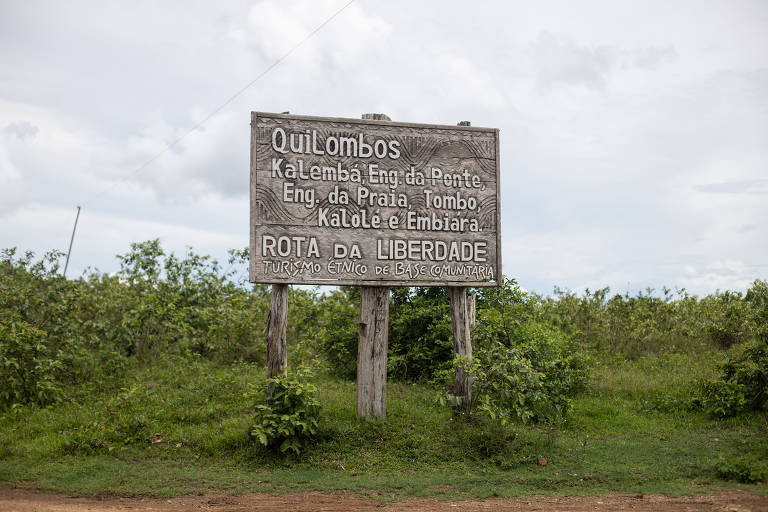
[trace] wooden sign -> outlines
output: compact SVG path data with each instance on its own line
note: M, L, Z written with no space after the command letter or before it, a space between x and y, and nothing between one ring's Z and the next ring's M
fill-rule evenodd
M250 281L264 283L389 286L498 286L501 270L499 196L498 129L259 113L253 112L251 126L251 186Z

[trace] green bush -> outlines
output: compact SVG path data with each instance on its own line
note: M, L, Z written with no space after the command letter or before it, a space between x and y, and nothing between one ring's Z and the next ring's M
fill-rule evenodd
M32 252L19 255L15 249L4 249L0 255L0 320L4 323L0 351L6 355L6 371L17 363L24 377L16 376L13 381L31 380L39 383L37 391L7 392L6 400L46 403L77 393L84 383L113 381L119 378L129 357L146 361L173 354L193 353L224 362L264 360L263 328L269 306L266 286L251 287L234 279L247 258L247 251L230 251L230 270L223 271L214 260L189 251L182 257L166 254L156 239L132 245L128 254L119 255L120 271L112 276L94 271L77 279L68 280L58 272L61 253L50 252L37 262ZM35 363L32 369L11 360L22 356Z
M320 298L320 307L322 312L315 330L314 342L327 362L331 373L343 379L354 380L356 376L360 293L357 287L342 287Z
M254 407L254 421L249 435L267 448L278 448L283 453L291 451L298 455L303 444L317 433L319 410L319 402L316 397L317 389L309 380L312 373L308 370L300 369L286 375L281 375L268 379L264 388L255 391L260 397L269 392L264 403L257 403Z
M253 359L255 355L253 348L262 342L256 335L263 330L269 305L269 298L264 292L266 287L256 288L253 293L232 281L235 271L223 272L216 261L207 256L196 255L190 248L183 259L164 252L157 239L131 245L131 251L124 255L118 255L121 267L118 276L123 284L114 300L120 307L117 322L111 329L118 332L116 340L128 354L144 359L153 359L163 352L177 353L190 352L227 361L238 359ZM243 263L248 254L242 251L230 251L230 269Z
M64 254L54 251L45 254L41 259L34 261L35 255L30 251L18 257L15 248L3 250L0 256L0 317L11 317L25 322L35 328L45 332L54 350L57 341L72 337L77 329L77 320L81 296L78 286L59 275L58 261Z
M453 349L449 299L444 288L435 287L393 288L390 306L388 348L388 377L393 380L410 381L426 381L432 379L438 371L452 367ZM320 328L316 330L315 343L328 363L332 373L347 380L354 380L356 376L360 291L355 287L343 287L321 298L319 324Z
M754 323L750 321L750 303L744 299L740 292L717 292L701 300L706 304L707 313L702 320L706 327L707 334L710 340L716 347L725 349L750 339L754 330Z
M768 480L768 464L765 460L761 460L754 456L747 455L742 457L735 457L719 460L715 467L715 471L718 477L724 480L736 481L742 483L754 484L755 483L764 482Z
M477 318L476 327L472 333L473 346L482 348L491 345L495 342L499 342L509 345L522 341L520 334L520 327L530 322L545 323L556 327L565 332L569 324L559 325L550 317L546 315L539 296L523 291L514 279L505 279L501 287L480 288L477 293Z
M589 374L586 356L570 341L570 336L558 326L550 322L553 317L546 315L539 296L522 291L514 280L506 279L501 287L479 289L477 299L477 323L472 333L473 359L454 361L472 377L472 402L465 407L469 412L478 413L502 423L553 420L564 416L570 408L570 398L585 387ZM455 404L458 399L448 394L448 400ZM448 372L442 372L448 381Z
M495 341L477 351L472 360L459 362L472 378L472 402L469 408L503 424L511 421L526 422L558 419L566 415L570 408L570 398L585 388L589 375L586 358L579 352L573 351L567 339L557 328L530 321L516 329L513 344L508 345L500 341Z
M768 410L768 335L761 340L748 343L740 355L730 358L722 367L724 380L737 383L743 388L747 408L754 410Z
M62 393L58 377L62 372L63 366L58 353L52 353L48 346L45 332L34 327L22 320L5 318L0 320L0 409L16 404L36 403L43 406L62 399Z
M704 410L713 416L722 417L733 416L746 410L761 411L768 411L768 335L762 335L762 339L747 343L743 350L736 355L731 356L720 366L721 374L718 378L704 383L701 388L699 399Z
M713 416L723 418L733 416L744 411L746 404L746 400L743 386L736 382L729 380L718 379L703 383L700 395L700 403L705 412Z
M450 301L445 288L439 287L419 287L415 288L394 288L390 316L388 351L388 375L397 380L410 381L429 381L441 370L452 368L453 352L453 338L450 313Z
M702 298L688 294L685 289L672 290L664 287L659 295L650 287L634 296L617 294L611 297L609 287L593 291L587 289L582 296L556 288L554 296L540 299L540 308L549 323L556 325L571 336L582 346L596 351L619 354L632 361L648 354L670 352L694 352L707 348L724 349L753 339L762 330L768 329L768 282L755 280L745 296L739 292L717 292Z
M752 315L752 319L755 325L755 332L758 338L765 338L768 334L768 281L758 280L753 281L751 288L747 291L744 301L749 304Z
M94 314L90 306L98 300L106 300L90 290L89 285L82 281L70 281L58 274L58 263L61 253L51 252L34 262L34 254L29 252L17 257L15 249L5 249L0 256L0 375L1 394L0 405L32 403L44 405L63 399L68 385L79 384L96 378L117 377L121 374L124 359L109 341L93 334L94 327L105 320Z

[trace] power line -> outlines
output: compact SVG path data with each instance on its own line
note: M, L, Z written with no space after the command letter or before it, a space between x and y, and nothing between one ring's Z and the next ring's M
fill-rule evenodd
M340 8L297 43L284 54L264 70L257 76L241 88L188 130L170 143L161 151L135 168L129 175L119 179L81 204L84 205L90 203L115 187L119 183L127 180L138 175L155 161L174 147L216 115L281 63L340 14L356 0L350 0Z

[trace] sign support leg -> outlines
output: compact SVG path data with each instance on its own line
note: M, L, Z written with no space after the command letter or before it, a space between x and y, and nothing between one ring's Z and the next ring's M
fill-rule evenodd
M386 393L389 303L389 287L362 287L359 332L357 375L357 418L362 419L386 419ZM391 121L387 115L375 114L362 114L362 120L378 120Z
M467 298L466 287L446 287L450 297L452 323L455 355L472 359L472 349L470 331L474 314L474 295L471 295L471 300ZM454 395L461 400L460 408L468 409L471 402L471 377L460 368L455 368L455 374Z
M361 287L361 306L360 313L357 374L357 415L359 419L386 419L386 392L388 333L389 297L389 287Z
M270 378L280 374L287 374L287 348L286 333L287 329L288 291L288 284L272 284L272 291L270 309L267 324L267 334L266 339L268 374ZM270 394L269 387L266 395Z

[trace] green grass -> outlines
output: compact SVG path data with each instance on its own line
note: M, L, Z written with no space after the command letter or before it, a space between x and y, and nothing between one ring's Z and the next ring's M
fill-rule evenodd
M317 379L322 407L319 437L299 456L281 457L251 442L247 435L254 398L248 394L265 379L263 368L252 365L221 366L195 359L173 359L128 369L128 378L118 384L72 390L71 400L49 408L23 407L0 416L0 482L80 494L106 493L165 496L213 491L232 493L348 490L385 500L413 496L462 497L516 496L534 494L588 494L609 492L691 494L733 486L759 493L768 493L767 485L728 482L750 468L759 475L761 461L768 460L768 415L753 414L717 421L687 407L696 381L714 373L716 354L649 356L636 361L606 360L599 362L591 389L574 400L572 412L563 424L499 427L480 420L457 418L435 403L436 391L426 386L390 382L388 389L388 419L381 422L358 422L355 417L355 384L324 377ZM540 456L549 459L546 467L536 464Z

